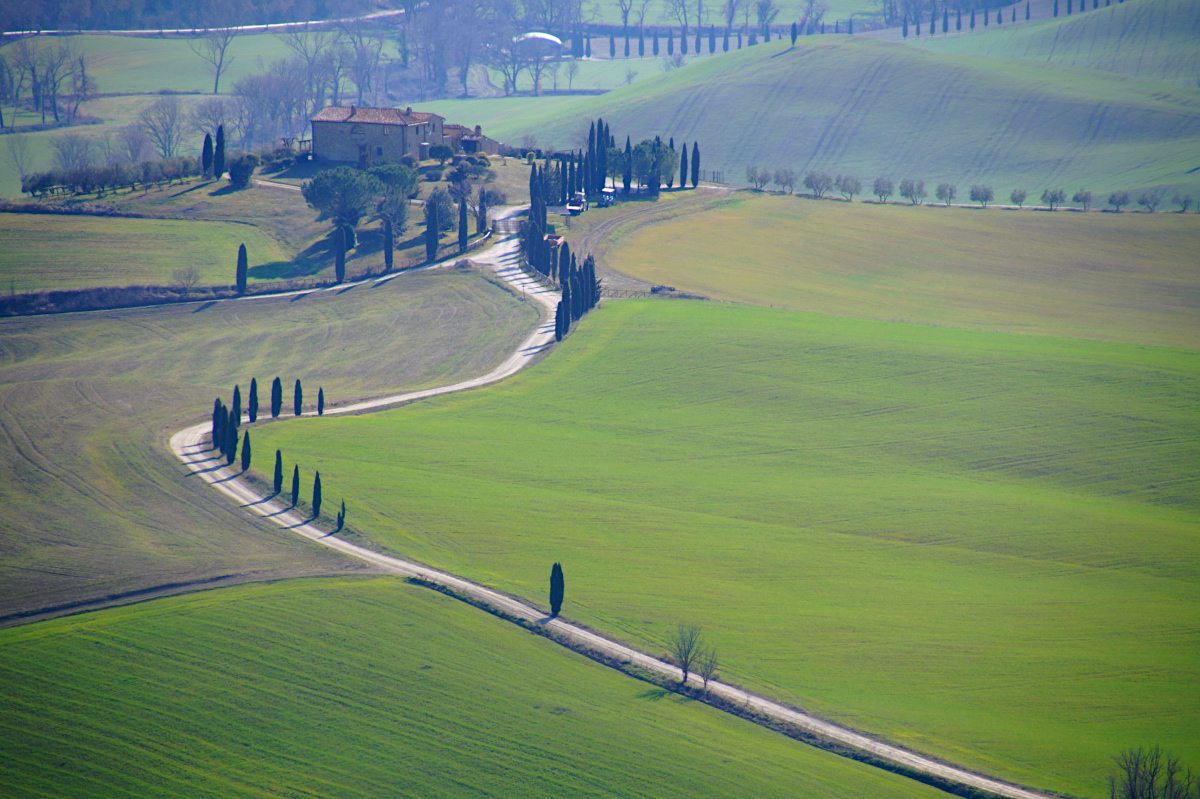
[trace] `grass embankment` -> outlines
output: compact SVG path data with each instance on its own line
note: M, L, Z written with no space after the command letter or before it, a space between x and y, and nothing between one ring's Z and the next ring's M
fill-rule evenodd
M0 776L10 797L211 795L436 796L691 796L936 797L939 791L801 745L706 707L610 671L461 603L391 578L346 578L224 589L0 632L0 675L7 687L0 715Z
M167 447L167 438L182 426L206 419L217 395L229 399L235 382L246 392L251 376L258 376L261 403L268 404L270 381L278 374L285 381L290 403L292 381L300 377L311 401L323 385L329 403L405 387L445 383L487 371L518 343L536 319L533 309L472 272L446 272L406 275L381 285L274 300L233 301L0 321L0 404L4 435L0 440L0 475L5 511L0 531L0 614L224 574L263 575L344 567L345 563L269 524L257 523L198 481L188 480ZM274 456L255 442L256 465ZM300 471L311 482L313 464L305 461Z
M1200 145L1200 96L1194 88L1166 92L1161 84L1093 71L928 52L903 45L852 37L807 37L792 48L785 40L690 62L686 67L598 97L443 102L434 108L475 119L502 139L518 140L523 133L534 133L543 144L577 148L582 122L601 115L620 139L672 135L677 143L700 141L704 169L723 171L726 182L743 183L746 166L855 173L867 186L878 175L925 180L927 187L942 182L991 184L999 198L1020 187L1037 196L1043 188L1084 185L1097 193L1151 186L1181 187L1200 195L1194 155Z
M1133 743L1156 740L1195 763L1200 701L1197 662L1197 463L1200 457L1200 354L1182 350L883 323L741 306L647 300L609 303L580 327L552 359L493 389L358 418L290 421L263 429L260 442L320 468L325 482L346 498L351 526L379 545L544 603L548 564L561 560L567 573L567 614L657 651L678 618L703 623L731 679L922 750L1021 782L1082 795L1099 795L1111 754Z
M1088 2L1086 12L1029 25L997 28L980 35L910 39L909 43L935 52L1022 60L1105 71L1151 80L1170 82L1194 90L1200 75L1200 6L1189 0L1139 0L1095 9Z
M1193 262L1200 240L1200 215L1045 212L866 204L742 194L739 199L715 209L609 235L602 261L609 266L639 279L741 302L848 316L1195 348L1200 346L1200 290Z
M251 280L286 257L274 239L252 226L223 222L201 222L29 214L5 214L0 217L0 279L19 292L104 286L171 285L175 271L191 267L196 270L200 285L233 285L239 244L246 243L251 271Z

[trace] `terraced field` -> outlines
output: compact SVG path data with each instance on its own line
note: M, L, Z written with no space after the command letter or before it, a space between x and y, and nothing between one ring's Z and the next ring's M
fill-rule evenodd
M430 796L633 797L676 795L858 797L932 799L944 793L825 753L605 669L460 603L388 577L363 580L342 578L231 588L0 631L0 678L7 687L0 715L0 779L11 797L218 795Z
M947 329L696 302L608 302L549 360L495 389L358 418L290 421L262 429L262 442L321 469L324 481L346 499L355 538L543 602L546 563L562 561L569 577L567 614L658 651L677 618L701 622L721 649L728 678L897 741L1026 784L1089 796L1100 792L1109 756L1132 741L1156 740L1195 761L1200 706L1195 595L1200 362L1195 351Z

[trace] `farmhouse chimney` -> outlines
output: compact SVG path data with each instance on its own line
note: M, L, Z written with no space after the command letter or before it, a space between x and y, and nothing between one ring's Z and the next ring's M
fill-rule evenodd
M475 135L482 135L482 129L481 125L476 125L475 128Z
M406 109L405 113L406 115L410 115L412 114L412 110L411 106L407 106Z
M352 118L356 113L356 105L352 104L351 107L351 113L350 117Z

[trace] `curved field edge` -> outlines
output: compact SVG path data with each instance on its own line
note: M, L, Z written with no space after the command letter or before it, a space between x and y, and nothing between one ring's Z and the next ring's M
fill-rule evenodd
M702 622L721 651L729 675L759 692L1010 780L1088 795L1101 785L1109 754L1148 734L1186 752L1192 723L1189 584L1196 512L1189 502L1194 441L1195 353L1107 344L943 330L711 304L610 302L576 331L555 358L481 395L455 397L320 426L273 424L262 435L290 457L321 459L323 479L347 500L352 527L390 550L542 603L545 564L560 559L567 569L569 615L656 652L679 617ZM1133 679L1152 661L1155 679Z
M355 797L388 792L443 796L659 796L663 795L790 796L936 797L939 791L810 748L644 683L633 681L445 597L389 578L330 578L221 589L0 631L0 676L9 687L0 717L0 773L12 796L145 796L179 793L216 796L309 793Z

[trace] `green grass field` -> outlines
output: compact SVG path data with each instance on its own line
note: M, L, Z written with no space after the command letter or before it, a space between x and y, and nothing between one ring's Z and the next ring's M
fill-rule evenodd
M1200 246L1200 215L1079 213L853 203L745 193L719 208L609 235L602 261L612 268L647 281L741 302L847 316L1194 348L1200 347L1200 295L1193 255Z
M697 302L607 302L551 359L497 388L359 418L290 421L263 429L265 446L320 467L327 490L345 498L355 533L394 551L543 602L548 564L561 560L568 576L566 613L658 652L677 618L702 623L720 649L729 678L904 744L1038 787L1098 797L1110 754L1153 739L1196 762L1200 705L1196 619L1200 361L1195 351L957 330Z
M609 670L463 604L390 578L342 578L231 588L0 631L0 677L6 686L0 713L0 777L8 797L145 796L471 796L515 797L786 796L887 798L945 796L929 787L822 752Z
M232 285L239 244L246 244L252 274L261 273L264 266L287 259L276 241L253 226L222 222L193 222L178 220L136 219L28 214L5 214L0 217L0 280L19 291L137 285L172 285L174 271L193 266L199 274L200 285Z
M289 383L300 377L312 397L322 386L330 403L412 386L439 384L486 372L518 343L538 318L533 309L471 271L403 275L385 284L295 298L224 302L0 320L0 475L5 511L0 527L0 614L219 575L276 575L343 567L346 563L270 524L257 523L187 474L167 448L168 437L183 426L207 419L216 395L229 400L235 382L246 392L251 376L257 376L263 403L274 375ZM305 462L301 469L310 480L312 464Z
M1170 83L1190 89L1197 88L1200 75L1200 7L1188 0L1136 0L1093 10L1088 2L1088 13L1009 28L994 29L981 36L926 37L911 43L934 52L973 55L999 59L1014 59L1099 70Z
M924 180L929 187L948 180L962 187L985 182L1002 198L1015 188L1025 188L1036 196L1046 187L1085 185L1097 192L1160 186L1200 193L1195 152L1200 148L1200 92L1096 71L928 52L906 45L857 38L828 36L808 38L791 49L786 41L693 60L685 67L597 97L529 98L441 102L430 106L440 113L474 119L501 139L516 141L525 133L535 133L542 144L575 147L589 120L603 116L619 139L658 135L701 144L703 168L723 171L726 182L744 183L745 166L855 173L867 186L878 175Z

